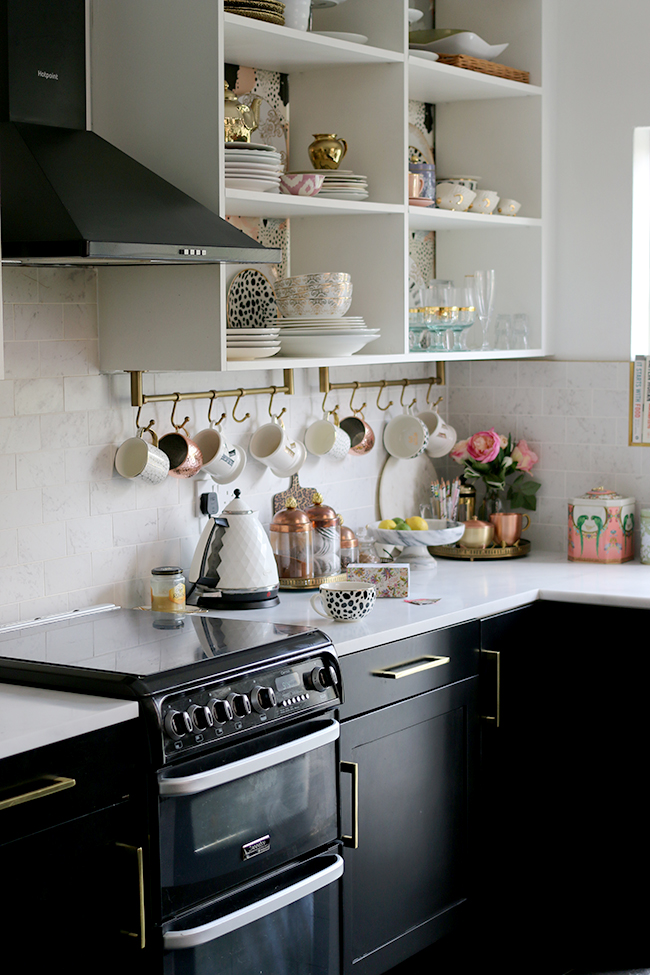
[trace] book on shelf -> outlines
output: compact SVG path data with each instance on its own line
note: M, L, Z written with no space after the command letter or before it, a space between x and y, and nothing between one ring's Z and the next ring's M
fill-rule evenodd
M646 389L647 385L646 381L647 365L645 356L637 355L634 360L633 383L632 414L632 443L643 443L644 417L645 414L644 407L646 396Z

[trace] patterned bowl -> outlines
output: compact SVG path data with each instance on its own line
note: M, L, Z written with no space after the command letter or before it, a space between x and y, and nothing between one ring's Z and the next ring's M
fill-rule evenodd
M315 285L320 286L330 285L334 284L351 283L351 274L344 272L323 272L319 273L313 273L290 276L280 279L276 284L276 289L283 289Z
M280 191L285 194L305 196L311 197L317 195L323 184L324 180L324 175L318 174L292 174L288 173L280 176Z

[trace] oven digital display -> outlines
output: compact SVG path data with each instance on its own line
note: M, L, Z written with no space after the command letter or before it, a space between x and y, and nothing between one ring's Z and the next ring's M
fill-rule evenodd
M275 682L277 691L282 691L301 686L301 678L299 674L293 671L292 673L278 677Z

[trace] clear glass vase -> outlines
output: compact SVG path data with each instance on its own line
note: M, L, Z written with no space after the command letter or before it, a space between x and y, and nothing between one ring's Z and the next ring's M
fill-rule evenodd
M486 492L479 506L478 515L478 520L490 522L490 515L503 511L502 493L498 488L487 487Z

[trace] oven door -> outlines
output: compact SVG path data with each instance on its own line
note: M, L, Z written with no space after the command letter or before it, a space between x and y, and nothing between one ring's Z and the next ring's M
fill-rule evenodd
M234 975L277 975L282 972L304 975L336 975L340 972L339 941L340 878L343 872L343 860L336 852L329 852L274 872L268 876L163 926L164 975L213 975L219 973Z
M336 742L339 736L339 723L331 718L318 718L266 733L252 740L213 752L208 756L158 774L159 840L163 920L274 868L333 843L338 838Z

